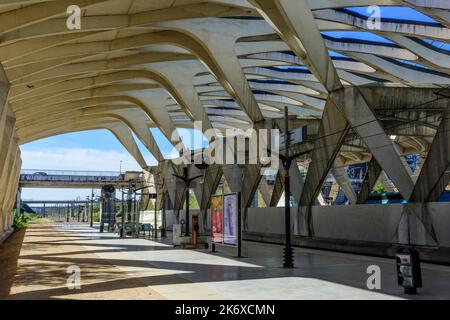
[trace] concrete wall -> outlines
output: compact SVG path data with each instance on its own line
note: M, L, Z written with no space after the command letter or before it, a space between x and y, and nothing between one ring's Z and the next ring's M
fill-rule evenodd
M172 230L172 225L176 223L180 220L185 220L185 210L181 210L180 209L178 218L177 219L176 212L177 211L170 210L166 210L166 225L168 230ZM190 214L191 216L199 214L200 210L190 209ZM208 223L208 231L210 230L210 226ZM208 217L209 215L209 210L208 212Z
M431 203L429 206L429 210L436 235L438 239L440 246L450 248L450 204L446 203Z
M450 203L430 203L420 208L426 208L432 222L437 240L437 245L430 245L424 242L426 231L422 228L418 228L409 220L413 221L405 212L406 206L401 204L383 205L324 206L316 206L312 208L314 231L314 237L308 238L300 233L301 228L293 228L294 244L309 247L378 255L393 255L397 247L404 243L400 234L408 233L407 228L410 223L411 243L422 248L426 248L424 255L429 261L450 262L450 255L443 257L443 252L450 251ZM243 216L244 239L277 243L284 243L284 208L249 208L247 214ZM291 208L293 225L301 224L302 217L297 214L299 208ZM168 210L167 219L167 226L171 225L175 219L173 213ZM184 220L184 210L179 214ZM195 214L199 211L193 210ZM207 223L209 230L209 219Z
M407 225L401 225L401 220L405 217L404 213L405 205L398 204L390 205L364 205L342 206L318 206L312 207L312 213L315 238L385 243L401 243L399 235ZM262 208L258 209L250 208L248 212L246 231L251 233L270 234L284 234L284 208ZM428 203L426 208L432 220L439 246L450 248L450 203ZM301 224L302 219L297 214L297 208L292 208L291 213L294 224ZM410 239L413 244L423 245L418 237ZM304 236L299 228L295 228L294 235Z

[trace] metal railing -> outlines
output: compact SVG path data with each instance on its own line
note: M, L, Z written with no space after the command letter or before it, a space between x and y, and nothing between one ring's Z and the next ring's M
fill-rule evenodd
M21 183L36 183L42 182L49 183L79 183L110 184L114 184L124 182L123 177L119 172L95 171L58 170L27 169L26 169L21 170L20 179Z
M38 169L21 169L21 175L33 175L40 176L38 175L45 176L45 175L52 176L98 176L102 177L103 176L108 177L119 176L121 172L113 171L94 171L72 170L58 170Z

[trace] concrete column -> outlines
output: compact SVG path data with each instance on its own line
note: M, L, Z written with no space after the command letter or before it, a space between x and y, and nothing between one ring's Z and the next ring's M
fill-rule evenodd
M21 203L21 190L20 185L17 191L16 198L16 212L17 214L20 213Z
M243 170L242 195L242 208L246 208L250 207L252 201L258 188L260 182L262 177L260 171L262 166L258 165L245 165ZM244 220L245 218L245 212L244 214Z
M336 181L343 191L348 200L349 200L350 204L356 204L357 200L356 194L352 187L351 182L348 176L347 169L348 167L344 165L344 163L338 156L335 161L335 163L331 171Z
M450 106L447 111L443 113L443 117L434 140L428 153L427 158L424 163L416 184L409 200L416 203L425 202L433 202L437 200L449 184L450 175L446 174L450 165Z
M202 186L202 192L201 203L199 203L200 207L199 224L201 229L200 232L204 234L207 230L207 223L208 221L207 212L210 206L211 200L211 195L216 192L218 186L223 175L222 166L214 164L208 167L205 172L204 179Z
M398 239L399 243L434 246L439 246L430 212L426 203L436 201L444 191L450 181L450 175L448 171L450 164L450 107L444 113L434 140L429 151L408 203L405 207L398 228Z
M291 178L290 179L290 189L292 193L292 197L294 198L297 203L299 203L303 191L304 185L304 179L301 175L297 162L293 162L290 169L289 173ZM273 190L271 199L270 204L271 207L276 207L280 200L284 191L284 170L280 169L278 172Z
M332 92L331 96L337 103L344 113L349 122L364 142L383 169L388 175L404 198L407 199L410 197L413 187L413 182L407 170L402 162L392 141L386 133L375 115L358 88L351 87Z
M300 204L303 206L309 206L314 205L318 195L321 191L323 185L327 178L331 168L334 163L337 156L343 143L344 139L350 128L349 124L345 118L331 100L328 101L324 111L318 137L314 144L314 149L312 152L312 160L307 173L305 184L301 198Z
M272 195L270 203L270 207L276 207L278 204L281 198L284 191L284 176L282 170L278 170L278 172L276 176L275 183L273 188Z
M3 215L2 219L3 223L3 231L7 231L11 228L11 224L13 213L13 209L16 192L18 186L18 182L20 171L21 162L20 157L20 152L17 150L12 163L11 168L10 166L8 177L6 178L7 182L7 186L2 205L2 209Z
M5 222L7 218L7 213L4 208L7 201L7 194L9 190L10 186L9 182L16 159L15 160L15 155L12 151L17 148L17 140L11 139L9 148L6 152L7 156L3 165L1 166L4 168L3 173L0 177L0 221L2 225L0 228L1 231L5 225Z
M148 167L145 160L136 143L131 133L131 130L123 124L111 124L106 126L133 157L135 159L142 169L146 169Z
M334 180L332 183L331 189L328 197L333 199L333 202L335 202L338 196L340 189L339 183L337 181L335 177ZM334 175L333 176L334 178Z
M348 122L336 106L332 100L328 99L323 115L321 124L319 130L318 137L314 144L314 149L312 153L312 158L305 181L305 185L300 199L299 212L300 216L297 222L297 232L302 235L313 236L314 232L313 228L311 206L315 205L317 199L321 192L322 187L328 176L330 170L339 152L350 127Z
M381 173L382 173L382 169L380 165L378 163L375 158L371 158L373 159L368 163L368 167L367 172L364 179L361 190L358 195L357 198L357 204L363 204L366 202L367 198L372 191L376 184Z

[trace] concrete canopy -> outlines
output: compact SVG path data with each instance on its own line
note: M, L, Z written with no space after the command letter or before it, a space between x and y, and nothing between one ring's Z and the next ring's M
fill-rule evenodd
M305 181L297 182L295 198L305 206L315 205L323 183L331 171L352 202L361 201L349 186L344 168L352 163L372 162L388 175L405 199L415 196L414 189L427 194L426 186L416 188L400 155L429 152L448 106L448 87L450 83L450 52L441 47L450 40L449 7L445 1L383 0L376 1L353 0L189 0L177 1L155 0L2 0L0 4L0 58L2 77L0 96L0 177L2 185L14 185L17 174L8 174L12 170L20 170L18 149L21 144L61 133L101 128L110 129L145 171L148 166L138 149L132 132L162 165L165 161L149 128L159 128L168 139L176 128L193 126L195 120L202 120L204 128L262 128L282 117L284 106L288 106L291 120L307 124L311 139L304 147L310 153L298 162L309 170ZM409 7L435 20L430 22L381 17L377 29L369 28L369 18L350 9L369 5ZM258 188L260 180L254 167L242 169L245 199L250 200ZM214 177L208 176L208 185L197 191L204 210L220 176L218 168ZM81 10L81 29L69 30L66 23L70 18L66 8L76 4ZM275 205L284 185L280 182L271 190L265 185L261 189L268 204ZM320 32L357 31L362 37L334 37ZM364 34L381 36L385 41L367 40ZM436 194L435 184L445 185L445 181L428 182ZM163 177L168 166L156 170ZM299 176L296 167L291 174ZM11 210L1 204L0 210ZM438 139L445 136L441 129Z

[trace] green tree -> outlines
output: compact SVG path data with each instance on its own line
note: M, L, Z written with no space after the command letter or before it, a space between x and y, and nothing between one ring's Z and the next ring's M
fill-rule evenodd
M384 187L382 183L378 183L376 184L374 189L375 193L380 194L385 193L385 191Z

